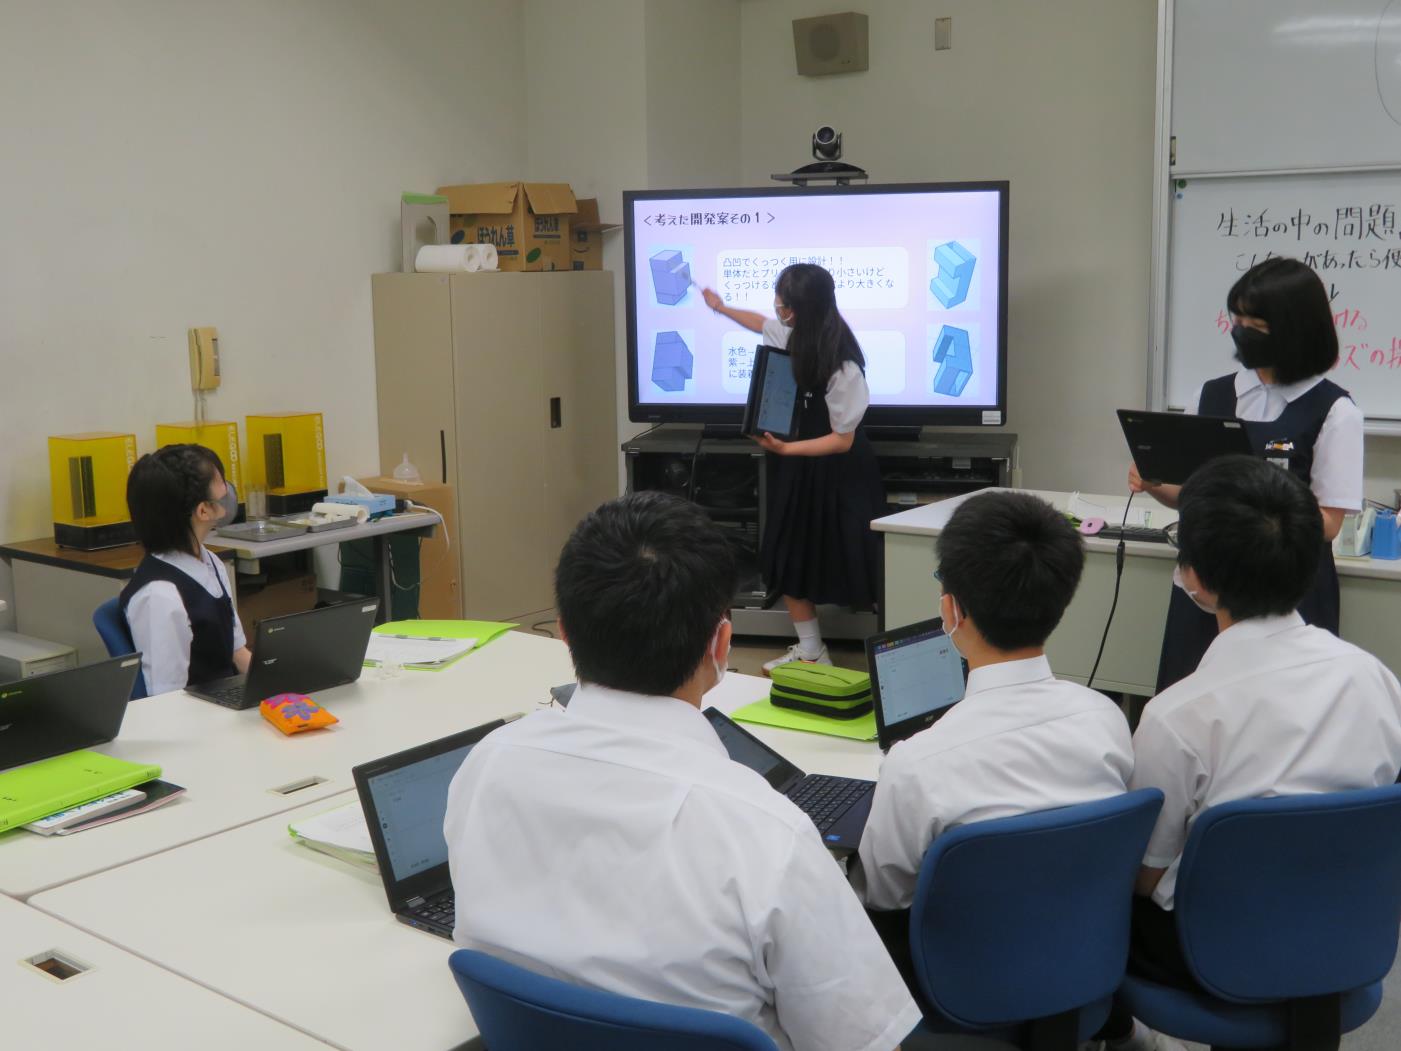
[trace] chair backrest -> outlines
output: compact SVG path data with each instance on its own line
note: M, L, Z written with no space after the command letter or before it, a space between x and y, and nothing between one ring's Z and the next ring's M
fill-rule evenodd
M1389 785L1376 789L1236 801L1207 809L1196 818L1185 846L1174 892L1178 931L1189 967L1208 992L1225 1000L1253 1002L1322 995L1356 989L1383 979L1396 957L1401 910L1401 786Z
M924 858L911 911L911 950L923 994L939 1011L965 1027L986 1028L1069 1012L1109 997L1122 981L1127 960L1134 881L1164 797L1157 789L1146 789L1095 802L965 825L936 838Z
M126 621L116 597L103 602L93 613L93 623L110 657L122 656L137 652ZM147 696L147 689L142 671L138 671L130 699L140 699Z
M759 1028L741 1019L714 1012L653 1002L584 988L540 975L474 950L457 950L449 957L450 968L490 1051L533 1051L548 1047L566 1047L574 1051L651 1051L662 1046L672 1051L778 1051L774 1041Z

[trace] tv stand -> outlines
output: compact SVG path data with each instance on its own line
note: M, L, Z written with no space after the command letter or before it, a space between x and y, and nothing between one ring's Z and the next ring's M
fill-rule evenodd
M623 443L628 491L659 490L692 500L722 528L730 540L739 564L740 582L730 615L737 635L791 637L792 626L779 598L769 594L759 568L759 548L767 515L767 485L764 450L733 428L717 438L698 425L668 424ZM983 488L1010 485L1017 436L1008 432L944 432L907 429L897 438L878 428L868 428L890 513ZM878 615L824 605L818 612L825 638L861 639L881 629Z

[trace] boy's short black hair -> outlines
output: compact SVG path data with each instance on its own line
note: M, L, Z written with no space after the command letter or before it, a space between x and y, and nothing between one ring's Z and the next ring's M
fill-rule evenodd
M1298 476L1256 457L1238 455L1211 460L1191 475L1180 492L1178 538L1180 566L1193 568L1204 587L1216 595L1220 606L1236 620L1291 613L1298 607L1315 579L1324 543L1321 510L1311 490Z
M1008 651L1043 645L1060 621L1077 588L1084 567L1083 541L1067 519L1044 500L1026 493L997 492L974 495L956 510L938 538L937 549L941 584L974 622L986 642L1000 650Z
M1339 342L1326 289L1318 275L1306 264L1296 259L1276 257L1262 261L1249 269L1234 283L1227 296L1227 309L1235 315L1260 318L1268 323L1271 365L1276 383L1289 384L1327 372L1339 361Z
M137 460L128 477L126 495L129 512L137 538L148 553L157 554L176 551L197 554L196 542L190 519L199 504L210 500L210 488L216 476L223 477L224 467L218 455L206 447L193 444L176 444L166 446Z
M604 504L580 521L563 548L554 576L557 607L579 681L635 693L663 696L672 694L694 674L721 620L727 615L735 596L736 572L734 557L724 533L704 513L685 501L659 492L639 492Z

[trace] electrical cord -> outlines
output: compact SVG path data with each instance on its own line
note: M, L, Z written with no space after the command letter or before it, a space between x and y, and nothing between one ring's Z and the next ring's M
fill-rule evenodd
M1115 558L1116 566L1113 596L1109 613L1093 667L1087 682L1087 688L1092 688L1104 651L1110 629L1116 612L1125 560L1126 544L1123 531L1126 527L1129 510L1135 494L1131 491L1125 507L1121 525L1120 537L1117 544Z
M700 457L701 446L705 436L704 428L702 428L694 449L691 464L691 468L687 488L687 502L695 503L694 496L697 468Z

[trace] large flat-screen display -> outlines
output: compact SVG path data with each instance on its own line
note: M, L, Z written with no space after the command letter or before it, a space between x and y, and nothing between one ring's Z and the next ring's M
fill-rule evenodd
M775 281L784 267L795 262L817 263L833 273L838 306L862 347L872 402L864 422L875 425L976 424L995 426L1006 422L1007 182L870 185L861 187L643 191L624 193L630 420L641 422L740 423L759 335L706 307L701 290L712 287L729 306L773 316Z

